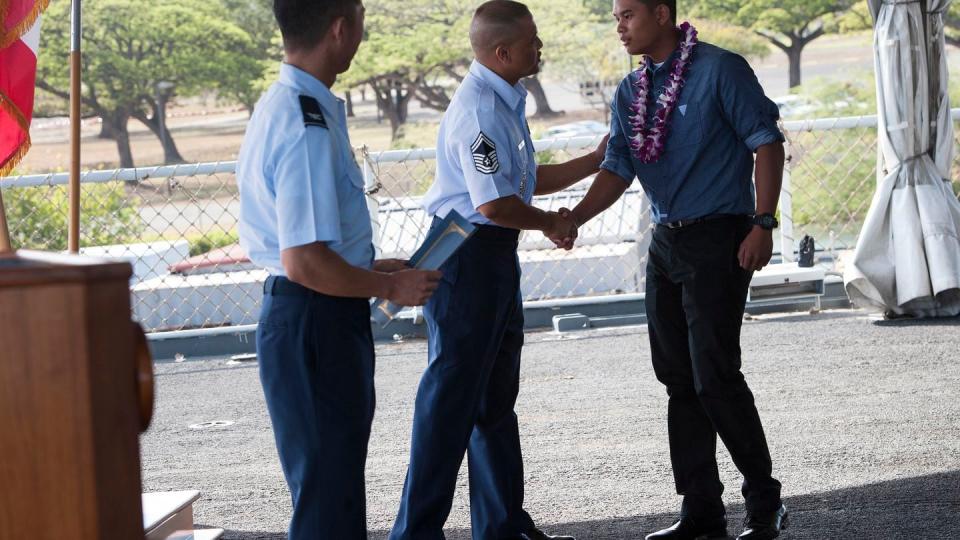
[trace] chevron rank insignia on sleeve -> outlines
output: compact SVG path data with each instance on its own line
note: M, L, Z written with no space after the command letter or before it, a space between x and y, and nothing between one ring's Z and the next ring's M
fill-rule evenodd
M481 132L471 146L473 160L477 171L483 174L493 174L499 170L499 162L494 142L489 139L483 132Z
M299 98L305 126L316 126L324 128L328 128L326 121L321 109L318 101L313 97L305 95L300 95Z

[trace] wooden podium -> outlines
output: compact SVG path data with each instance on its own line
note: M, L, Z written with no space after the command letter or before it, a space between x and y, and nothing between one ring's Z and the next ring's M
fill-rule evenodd
M81 257L20 251L16 256L0 256L0 540L140 540L144 538L141 504L141 484L138 435L148 425L152 408L152 367L141 328L131 322L129 283L131 265Z

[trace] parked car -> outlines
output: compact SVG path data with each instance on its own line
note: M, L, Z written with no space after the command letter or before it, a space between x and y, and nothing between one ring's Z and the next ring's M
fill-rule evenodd
M858 115L869 114L871 104L848 99L841 99L828 103L824 103L818 100L803 95L791 94L772 98L772 100L778 107L782 118L798 120L834 116Z
M574 137L600 135L608 133L609 127L601 122L593 121L582 121L559 125L548 128L543 134L543 138L549 139L558 138L570 138Z
M794 94L787 95L771 98L773 102L777 105L780 112L780 116L785 119L790 118L799 119L813 117L823 108L820 103L805 96Z

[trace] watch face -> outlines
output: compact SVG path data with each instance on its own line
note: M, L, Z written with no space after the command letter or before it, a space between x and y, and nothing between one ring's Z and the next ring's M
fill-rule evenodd
M767 214L763 214L755 217L754 223L762 228L766 229L771 230L777 227L778 223L775 217L771 215Z

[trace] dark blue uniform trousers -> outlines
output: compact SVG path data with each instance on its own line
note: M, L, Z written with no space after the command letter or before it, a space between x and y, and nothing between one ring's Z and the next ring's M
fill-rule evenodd
M370 322L370 309L368 300L330 297L305 288L281 277L270 277L266 283L257 338L260 375L283 471L292 496L293 513L289 529L290 540L354 540L367 538L364 475L368 441L375 407L374 380L374 352Z
M523 317L519 285L520 271L516 252L518 231L492 226L483 226L442 266L443 280L424 310L429 337L429 363L422 377L416 397L410 461L399 512L389 540L435 540L444 538L442 530L451 508L458 473L465 451L468 456L472 530L474 540L515 539L534 525L523 507L523 469L517 418L514 409L519 389L520 354L523 342Z
M717 518L724 514L716 455L718 434L744 478L742 489L748 512L773 512L780 506L780 483L771 476L772 464L766 440L752 394L741 372L740 334L747 292L753 273L740 268L737 258L739 246L752 227L746 216L728 216L677 229L658 226L654 231L648 259L646 282L646 308L654 372L668 392L668 427L671 458L677 492L684 496L682 513L706 519Z

